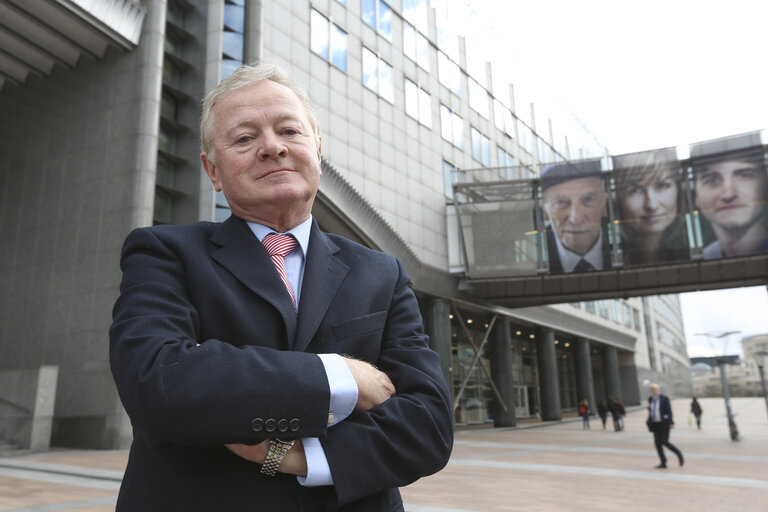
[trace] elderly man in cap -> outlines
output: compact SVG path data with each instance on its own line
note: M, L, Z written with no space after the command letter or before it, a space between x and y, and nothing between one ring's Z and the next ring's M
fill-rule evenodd
M606 215L606 198L599 160L549 165L541 172L541 185L543 193L543 206L544 220L548 224L547 235L547 244L550 273L577 272L606 269L611 267L610 251L604 219Z

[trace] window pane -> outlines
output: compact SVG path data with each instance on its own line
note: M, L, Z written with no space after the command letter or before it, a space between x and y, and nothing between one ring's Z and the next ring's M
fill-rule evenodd
M480 134L481 141L482 161L485 166L491 166L491 158L490 139L484 135Z
M428 41L425 37L418 33L416 37L417 50L418 54L417 57L417 61L420 67L421 67L427 71L430 71L429 51L429 45Z
M472 155L474 159L480 161L482 158L481 153L480 134L475 128L471 128L471 143Z
M224 5L224 25L234 31L242 33L244 32L244 9L242 6L230 5Z
M377 0L362 0L362 17L364 22L376 30L376 4Z
M378 92L377 62L378 58L370 51L363 47L362 63L363 67L363 82L365 86L375 92Z
M392 67L382 60L379 60L379 95L391 103L394 103L394 95L393 82Z
M441 105L440 110L441 134L442 138L450 142L453 142L453 138L452 134L453 126L451 111L443 105Z
M329 35L329 21L316 10L311 10L311 50L326 59L329 57L329 43L328 39Z
M416 33L414 28L408 23L403 23L403 51L406 56L412 60L416 62Z
M331 63L343 71L347 71L347 33L334 25L331 25Z
M427 92L422 89L419 89L419 118L422 123L427 127L431 128L431 101L430 96Z
M470 106L483 117L488 118L488 107L487 94L484 88L479 85L474 79L468 77L469 91L469 96Z
M223 32L222 37L222 50L225 57L242 62L243 58L243 34L234 32Z
M379 1L379 21L378 25L379 33L387 39L391 41L391 34L392 12L390 7L383 2Z
M405 108L406 114L415 119L419 119L418 90L418 88L411 80L405 79Z
M463 119L457 115L453 114L453 142L456 147L463 149Z
M235 60L229 59L222 59L221 66L221 78L222 80L226 78L234 72L243 62Z
M494 99L494 120L496 128L500 130L504 130L504 108L502 104L498 100Z
M454 178L454 172L455 167L450 163L444 160L443 164L444 174L444 190L446 198L453 199L453 190L452 186Z
M459 67L442 52L438 52L438 73L440 82L455 94L461 97L461 75Z

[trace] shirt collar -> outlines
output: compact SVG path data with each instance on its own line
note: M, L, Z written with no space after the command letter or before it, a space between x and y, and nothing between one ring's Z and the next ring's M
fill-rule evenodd
M305 258L306 257L313 217L311 215L308 219L292 229L282 234L292 234L297 241ZM264 237L271 233L276 233L273 229L261 224L253 222L247 222L249 227L261 243Z
M555 239L558 251L564 272L572 272L578 263L582 258L592 265L597 270L603 270L602 237L602 230L600 230L598 238L596 242L590 250L584 255L579 255L569 250L563 246L559 238L555 235Z

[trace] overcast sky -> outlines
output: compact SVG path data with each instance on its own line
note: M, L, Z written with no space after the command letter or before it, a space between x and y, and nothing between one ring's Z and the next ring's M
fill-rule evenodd
M487 46L503 56L517 55L508 59L515 75L529 79L532 91L543 100L559 100L588 125L612 154L675 146L768 128L768 0L648 0L641 2L606 0L471 0L479 12L488 13L496 27ZM768 332L768 294L765 287L681 294L690 357L739 352L741 336ZM740 331L726 344L720 339L712 347L706 338L694 333Z

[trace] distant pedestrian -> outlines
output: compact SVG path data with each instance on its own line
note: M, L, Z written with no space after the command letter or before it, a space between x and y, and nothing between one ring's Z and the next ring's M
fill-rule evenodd
M648 407L649 415L647 421L647 426L654 436L654 441L660 460L660 464L655 467L658 469L665 469L667 460L663 448L666 447L677 455L681 467L684 463L684 458L682 453L679 449L669 442L669 432L674 427L674 423L670 401L668 397L660 393L659 385L654 383L650 386L652 395L648 400Z
M615 431L620 431L620 426L619 409L616 401L613 396L609 396L607 404L608 411L611 415L613 422L613 426Z
M701 430L701 417L703 411L699 403L694 396L690 405L690 412L692 413L696 420L697 429Z
M618 430L623 432L624 428L624 418L626 414L626 411L623 404L618 398L616 401L616 407L618 415Z
M582 417L583 423L583 429L589 429L590 427L589 422L590 410L588 406L588 401L585 399L583 399L580 404L578 408L578 414Z
M600 418L602 422L602 427L605 431L606 427L606 423L608 411L607 407L604 401L602 399L597 406L597 411Z

